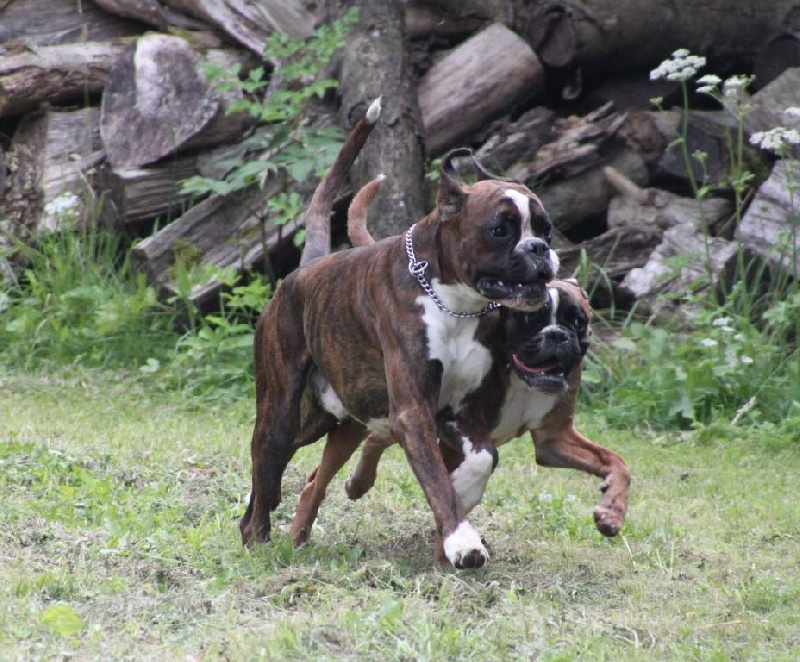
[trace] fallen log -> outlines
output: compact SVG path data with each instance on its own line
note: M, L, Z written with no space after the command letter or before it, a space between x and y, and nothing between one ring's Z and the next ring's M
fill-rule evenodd
M147 29L146 25L137 21L122 18L109 14L88 1L84 3L73 0L8 0L0 3L0 42L8 49L10 42L29 48L52 45L85 42L100 42L122 37L128 37L140 34Z
M0 117L26 112L45 102L55 105L85 100L87 95L97 95L103 90L114 62L123 50L124 46L103 42L85 42L78 44L68 44L40 47L33 51L26 51L13 55L0 55Z
M225 108L230 95L236 95L235 91L222 95L208 82L201 66L202 59L183 38L150 33L126 47L113 67L103 96L100 120L100 129L109 162L115 167L137 167L151 163L179 151L236 139L253 121L245 114L226 115Z
M456 48L432 67L421 80L418 89L420 110L425 131L427 152L431 156L436 156L465 140L483 125L509 112L517 106L534 98L544 87L544 72L535 53L518 35L502 25L494 23Z
M775 272L789 273L796 281L800 275L800 198L796 189L800 176L800 166L796 161L779 160L775 165L769 177L761 186L744 215L738 229L737 238L750 253L757 255Z
M98 109L86 108L70 112L49 112L23 120L14 135L8 157L11 174L5 201L5 211L13 235L24 239L58 229L60 222L66 219L77 225L98 219L96 214L103 212L101 200L97 200L92 185L103 157L98 127ZM55 201L59 198L70 201L66 208Z
M199 19L215 27L259 56L263 54L265 38L271 33L277 31L294 38L304 38L310 35L317 19L320 6L307 0L260 0L256 2L249 0L164 0L167 6Z
M158 288L160 299L169 300L177 294L176 280L182 271L208 266L223 268L233 266L240 270L251 268L264 259L265 254L291 238L300 225L299 218L284 225L277 225L267 217L265 200L279 191L281 184L278 177L270 180L265 191L255 186L231 196L214 196L202 202L155 234L140 242L131 253L132 261L137 268L147 274L149 280ZM188 298L199 308L204 309L216 302L221 285L213 278L193 286Z
M146 228L149 223L157 219L162 222L168 222L182 215L187 209L191 196L181 193L181 185L183 181L199 172L197 156L191 155L185 157L166 159L152 166L140 168L119 168L112 171L104 184L110 199L116 208L121 226L128 232L135 234Z
M533 0L521 6L516 21L544 64L555 67L582 67L591 75L607 77L609 73L625 70L640 70L653 67L678 48L684 48L722 62L741 61L752 63L763 44L764 37L795 23L793 18L797 10L797 0L778 0L768 3L757 0L745 0L733 4L725 0L711 0L699 4L691 0L675 0L669 3L660 3L649 0L594 0L590 3L579 0Z

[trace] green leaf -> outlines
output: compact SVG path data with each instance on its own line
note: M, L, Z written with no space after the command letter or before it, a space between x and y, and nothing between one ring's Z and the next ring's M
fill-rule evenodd
M62 637L71 637L80 633L84 628L84 623L76 611L66 604L55 604L45 608L41 614L41 622L52 632Z

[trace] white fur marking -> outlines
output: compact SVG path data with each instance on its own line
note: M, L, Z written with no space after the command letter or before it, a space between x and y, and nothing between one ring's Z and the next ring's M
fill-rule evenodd
M319 401L323 408L340 420L346 419L349 415L343 403L330 384L320 373L315 371L312 376L312 383L315 389Z
M377 418L373 419L366 420L365 426L371 431L379 432L389 434L390 430L389 422L388 418Z
M381 97L379 96L372 102L368 108L366 115L367 122L371 124L375 124L380 116L381 110Z
M517 207L521 217L523 233L524 235L526 227L530 233L530 202L528 197L521 192L511 189L505 189L504 191L505 195L513 201Z
M516 437L520 429L534 430L540 426L543 419L550 412L560 396L556 394L545 394L531 389L515 374L511 374L509 387L502 406L500 419L492 431L491 435L496 444L500 445Z
M424 308L422 318L425 324L428 342L429 358L440 361L443 367L442 380L438 410L450 406L457 410L465 396L479 386L491 366L491 355L488 349L474 338L479 318L457 318L442 312L428 296L421 295L416 302ZM463 311L477 310L485 305L485 300L465 285L442 285L434 278L433 287L448 308Z
M444 551L448 559L453 566L456 566L463 556L475 550L479 550L487 561L489 557L487 551L481 542L480 536L467 521L462 521L458 526L455 531L445 538L443 544Z
M548 288L548 293L551 303L551 312L550 325L557 325L557 314L558 308L560 301L560 296L558 290L555 288Z
M474 452L472 442L466 437L462 437L462 448L465 460L451 474L451 480L456 491L460 497L466 513L468 513L480 503L493 470L493 459L491 453L484 449Z

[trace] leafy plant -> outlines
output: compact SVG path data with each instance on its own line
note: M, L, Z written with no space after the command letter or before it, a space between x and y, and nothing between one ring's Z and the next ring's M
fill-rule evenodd
M50 362L98 367L126 367L142 363L165 348L164 337L169 334L173 315L158 304L155 292L143 275L133 271L119 235L91 224L84 229L67 229L42 236L35 247L20 245L15 247L28 263L21 275L0 293L0 344L6 348L0 359L4 363L29 369L40 367Z
M270 125L270 131L254 135L216 165L228 171L221 180L198 175L185 180L181 191L186 194L204 195L211 193L226 195L265 180L269 172L283 168L294 181L302 181L313 171L321 174L329 166L339 149L343 138L339 127L310 127L302 122L302 108L313 97L320 97L338 85L334 79L322 78L322 73L335 52L345 44L345 37L356 17L355 9L351 9L342 19L316 29L309 40L293 39L276 32L266 38L264 56L280 63L269 76L266 68L262 66L251 70L242 81L239 77L241 66L237 63L227 70L218 65L207 65L207 75L223 91L237 90L243 92L243 98L231 104L227 112L247 112L259 123ZM251 158L244 158L240 151L242 147Z

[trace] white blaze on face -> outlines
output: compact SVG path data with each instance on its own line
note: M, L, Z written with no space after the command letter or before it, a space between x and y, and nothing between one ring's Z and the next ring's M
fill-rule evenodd
M455 531L446 537L443 542L443 546L445 554L452 565L456 566L464 556L476 550L480 552L487 561L489 556L487 551L483 545L480 537L471 525L466 521L462 521L458 526Z
M518 191L511 189L505 189L504 192L506 196L514 202L520 214L521 220L521 230L520 241L533 236L531 225L530 202L528 197Z
M560 297L559 293L557 289L553 287L548 288L548 294L550 299L551 305L551 312L550 325L557 325L557 316L558 308L560 301Z
M462 437L462 449L464 456L464 460L451 474L451 479L454 487L462 501L464 508L467 513L480 503L490 477L493 471L494 465L493 458L490 452L485 449L474 451L472 442L466 437Z

